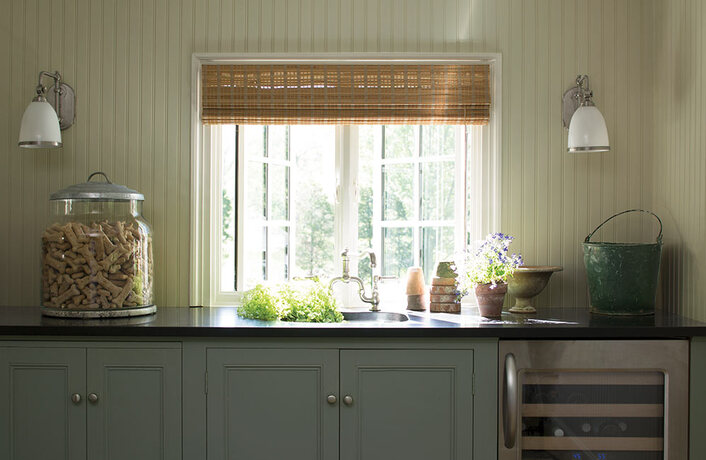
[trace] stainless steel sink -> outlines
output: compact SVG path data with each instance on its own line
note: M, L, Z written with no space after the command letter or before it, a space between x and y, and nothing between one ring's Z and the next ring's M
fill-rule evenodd
M355 311L342 311L344 320L354 322L390 323L397 322L403 322L409 320L408 316L402 313L390 312Z

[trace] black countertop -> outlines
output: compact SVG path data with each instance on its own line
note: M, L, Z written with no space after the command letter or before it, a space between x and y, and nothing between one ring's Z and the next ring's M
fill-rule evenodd
M612 317L592 314L585 308L544 308L534 315L518 315L506 313L499 319L488 319L478 316L475 309L469 308L459 315L407 312L410 317L409 321L394 323L347 322L336 324L269 322L240 319L232 307L199 308L159 307L155 315L131 318L85 320L42 317L39 307L0 307L0 336L142 337L201 337L205 338L222 337L404 337L542 339L614 338L665 338L706 336L706 324L659 310L654 316L628 317Z

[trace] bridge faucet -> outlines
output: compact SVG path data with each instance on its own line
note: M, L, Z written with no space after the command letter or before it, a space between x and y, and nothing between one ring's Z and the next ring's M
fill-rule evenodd
M359 297L363 302L371 304L370 310L375 312L380 311L379 306L380 301L379 290L379 282L384 279L395 278L393 277L384 277L377 275L373 275L372 291L370 296L366 296L364 283L362 279L356 276L350 276L350 259L347 248L341 253L342 261L342 276L334 278L331 280L329 285L331 289L337 282L347 283L354 282L358 284L359 288ZM376 256L372 250L368 249L362 253L367 254L370 260L371 273L376 266Z

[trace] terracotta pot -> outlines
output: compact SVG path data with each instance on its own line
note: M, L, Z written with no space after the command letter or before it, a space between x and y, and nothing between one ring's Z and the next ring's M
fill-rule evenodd
M493 288L491 284L483 284L476 286L475 291L478 306L481 316L493 318L501 316L504 299L507 289L507 283L499 283Z

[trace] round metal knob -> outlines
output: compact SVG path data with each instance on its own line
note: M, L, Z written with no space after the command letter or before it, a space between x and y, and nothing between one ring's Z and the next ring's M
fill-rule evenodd
M76 404L79 404L81 400L81 398L80 394L76 393L71 395L71 401Z
M353 400L352 396L348 395L346 395L345 397L344 395L343 401L345 405L350 406L353 404Z
M336 403L337 402L337 398L335 395L331 394L327 396L327 402L332 405Z
M91 403L95 403L97 402L99 398L97 394L93 393L91 393L88 395L88 399Z

